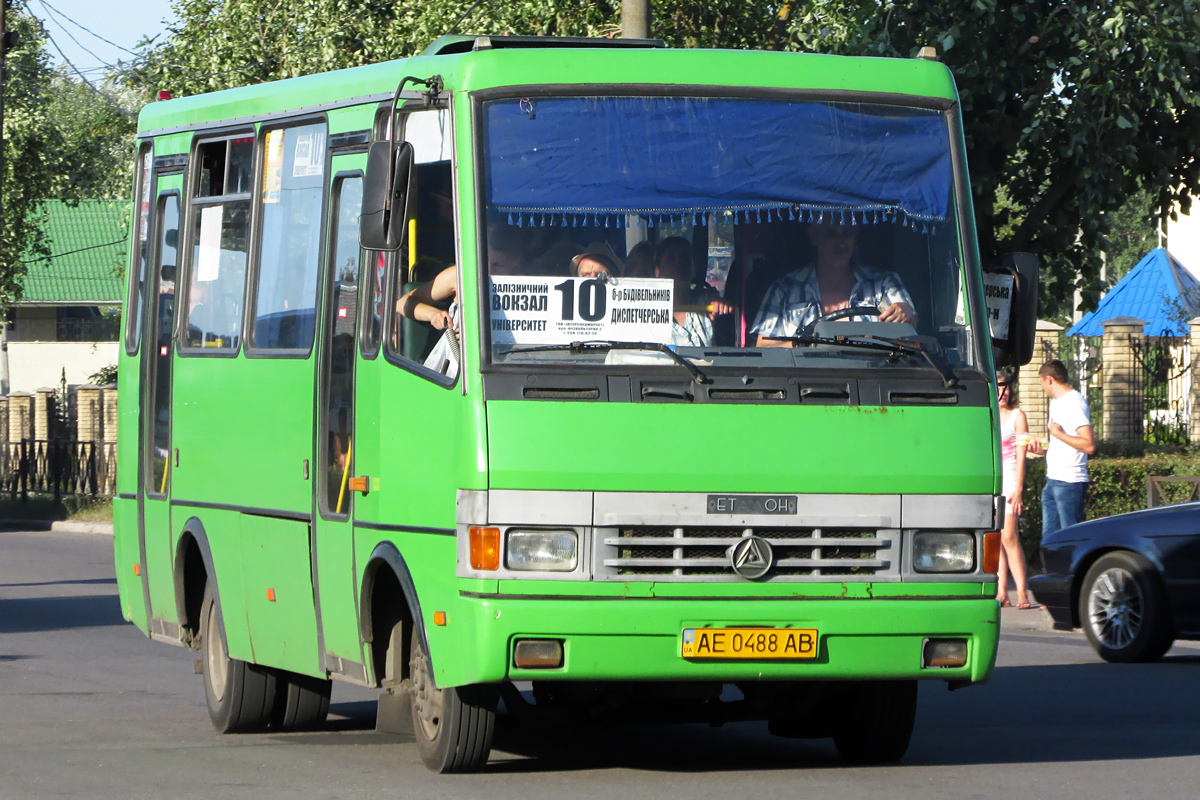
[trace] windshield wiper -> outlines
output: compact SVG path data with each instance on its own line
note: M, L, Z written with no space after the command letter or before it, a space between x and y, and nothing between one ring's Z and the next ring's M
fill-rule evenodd
M781 340L809 344L879 350L923 359L939 373L943 380L945 389L957 387L958 380L943 350L935 343L930 343L918 337L900 339L869 334L859 334L852 337L846 336L838 336L830 338L806 336L790 337L779 337Z
M589 341L578 341L565 344L529 345L515 346L503 351L504 354L517 353L567 351L574 353L605 352L616 350L654 351L664 353L672 360L688 370L696 384L703 385L709 382L708 378L696 365L667 345L656 342L631 342L593 340Z

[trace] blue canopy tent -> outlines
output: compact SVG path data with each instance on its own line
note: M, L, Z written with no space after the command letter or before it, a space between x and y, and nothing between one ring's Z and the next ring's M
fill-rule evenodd
M1154 337L1166 335L1179 336L1188 335L1187 321L1200 316L1200 282L1177 261L1166 249L1159 247L1151 251L1103 296L1096 310L1088 313L1067 332L1068 336L1098 337L1103 335L1102 323L1123 316L1145 320L1144 335Z

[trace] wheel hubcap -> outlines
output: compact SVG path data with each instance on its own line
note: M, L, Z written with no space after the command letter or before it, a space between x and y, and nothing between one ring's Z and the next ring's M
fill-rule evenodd
M410 673L413 693L412 702L425 737L431 741L437 737L444 704L444 691L434 688L427 669L427 662L420 647L413 646L410 662Z
M1126 648L1134 641L1141 629L1143 622L1143 597L1137 582L1127 570L1120 568L1111 568L1102 573L1093 584L1088 600L1088 623L1093 634L1102 645L1117 650Z
M211 691L214 697L218 702L222 701L226 684L228 665L228 656L220 628L218 617L219 610L214 606L208 615L208 623L203 634L203 642L205 658L205 673Z

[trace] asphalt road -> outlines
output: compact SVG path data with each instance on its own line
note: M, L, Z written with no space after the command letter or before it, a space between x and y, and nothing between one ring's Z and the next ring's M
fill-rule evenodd
M1081 635L1038 630L1039 612L1005 610L999 664L991 684L951 693L940 683L922 683L916 731L907 757L897 766L864 768L843 766L829 742L771 738L763 724L582 728L530 731L501 721L489 770L478 776L436 776L425 772L411 742L373 733L375 691L335 683L329 725L319 734L221 736L212 730L205 710L201 677L193 674L193 653L148 640L121 619L112 569L111 536L85 534L0 532L0 798L86 797L91 798L488 798L722 798L1018 798L1196 797L1200 762L1200 643L1178 644L1161 664L1111 665L1099 661Z

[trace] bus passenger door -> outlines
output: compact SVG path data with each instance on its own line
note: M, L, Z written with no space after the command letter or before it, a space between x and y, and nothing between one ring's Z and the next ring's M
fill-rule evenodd
M176 272L179 260L180 203L181 175L158 176L158 194L155 208L154 237L146 334L142 368L142 445L140 449L142 484L139 493L142 506L144 566L150 595L150 634L178 639L178 628L172 560L172 533L170 521L172 370Z
M358 290L360 271L365 261L359 245L359 216L362 203L364 155L358 154L333 157L334 180L329 219L327 266L324 282L324 311L317 365L317 423L315 499L315 580L324 651L324 668L360 682L366 679L357 615L358 590L354 560L353 493L349 484L356 448L354 419L356 334L359 317Z

